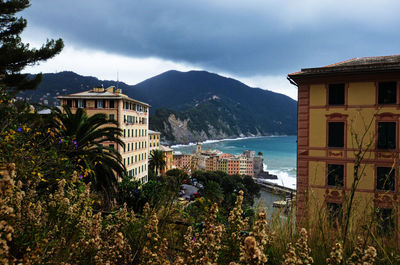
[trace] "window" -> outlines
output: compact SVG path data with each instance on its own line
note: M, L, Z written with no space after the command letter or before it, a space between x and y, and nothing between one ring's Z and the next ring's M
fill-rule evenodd
M130 130L128 128L128 137L130 137Z
M395 149L396 147L396 123L394 122L379 122L378 125L378 143L377 145L378 149Z
M109 114L109 120L115 120L115 115L113 114Z
M343 205L339 203L335 203L329 202L331 203L327 203L327 207L328 221L335 227L336 227L342 223L343 211L342 206Z
M112 150L113 149L115 148L114 144L110 144L109 146Z
M114 108L114 100L110 100L109 103L109 108Z
M71 99L67 99L67 106L71 108L72 106L72 100Z
M377 190L390 191L394 191L395 189L395 169L394 169L390 167L377 167L377 187L376 185Z
M86 100L80 99L77 101L77 107L80 108L85 108L86 106Z
M378 208L376 212L377 222L377 233L382 236L387 236L391 234L393 235L394 227L395 227L394 218L394 213L392 208Z
M396 104L396 96L397 86L396 82L379 82L378 87L378 104Z
M124 157L123 162L124 167L126 164L126 159Z
M345 103L345 84L329 84L329 88L328 86L329 92L329 105L344 105Z
M124 137L126 137L126 129L124 129L123 136Z
M328 164L328 186L343 187L344 185L344 165L330 164Z
M328 125L328 147L344 147L344 133L345 135L344 128L344 122L329 122Z
M104 100L96 100L96 108L104 108Z

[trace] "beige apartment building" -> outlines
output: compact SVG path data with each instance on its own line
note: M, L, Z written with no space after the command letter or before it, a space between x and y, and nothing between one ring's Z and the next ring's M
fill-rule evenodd
M96 87L91 90L78 93L61 96L58 97L62 106L65 105L69 106L73 112L78 108L84 108L89 116L98 113L104 113L108 116L110 120L116 120L123 132L122 140L125 144L124 148L118 146L113 143L107 143L112 147L116 148L122 157L122 160L127 170L127 175L133 179L145 184L148 180L148 174L149 142L148 134L149 114L149 105L143 102L133 99L122 93L121 88L120 90L112 86L108 88Z

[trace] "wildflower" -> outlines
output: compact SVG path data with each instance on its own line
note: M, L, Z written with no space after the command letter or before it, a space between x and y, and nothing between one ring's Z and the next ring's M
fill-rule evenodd
M19 127L18 130L18 132L21 132L22 130L23 129Z
M83 175L79 175L79 178L82 179L83 177Z

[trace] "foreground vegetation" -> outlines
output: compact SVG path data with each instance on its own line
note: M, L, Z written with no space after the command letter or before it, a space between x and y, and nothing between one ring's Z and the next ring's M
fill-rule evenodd
M2 124L0 135L0 166L3 170L0 174L0 257L3 264L25 263L30 264L281 264L399 264L400 258L395 234L392 238L379 237L374 231L374 220L368 218L372 214L365 213L365 222L349 230L346 237L347 244L343 245L343 234L339 225L331 225L323 208L313 222L297 223L290 212L283 219L278 211L269 218L263 207L253 208L254 198L259 194L259 188L250 177L229 176L222 172L196 172L192 175L204 185L204 196L188 204L178 201L178 193L183 182L188 180L188 176L180 170L172 170L159 177L154 175L147 184L141 186L125 177L115 187L115 192L105 191L105 185L98 185L99 178L116 178L95 168L111 157L102 155L113 151L102 146L95 138L91 141L80 141L76 134L66 133L64 124L70 124L68 117L80 125L88 118L80 112L75 116L69 113L62 117L60 113L44 117L36 114L27 103L15 101L4 88L0 95L0 115L9 119ZM104 129L108 122L104 119L100 127ZM114 179L108 179L105 183L116 183ZM119 165L117 161L108 165ZM53 122L56 116L58 123ZM118 155L110 159L118 159ZM100 140L104 139L100 133Z

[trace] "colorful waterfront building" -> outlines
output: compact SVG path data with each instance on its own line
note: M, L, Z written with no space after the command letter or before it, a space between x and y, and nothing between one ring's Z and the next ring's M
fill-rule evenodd
M181 169L185 171L185 172L189 174L191 173L192 165L192 154L175 153L174 155L173 153L173 164L175 168Z
M121 155L123 163L127 170L127 175L133 179L145 184L148 180L148 132L149 110L150 106L146 103L133 99L122 93L121 88L120 90L112 86L108 88L96 87L91 90L57 97L63 106L69 106L73 112L80 108L84 108L89 116L98 113L105 113L110 120L116 120L123 131L122 139L125 144L124 148L119 146L114 143L106 143L111 147L116 148Z
M297 154L297 219L315 216L315 212L325 206L331 220L341 221L346 202L354 182L354 172L358 170L360 179L355 192L354 203L356 209L355 221L361 221L368 214L377 215L381 232L388 233L399 229L399 161L400 83L400 55L362 58L356 58L322 67L301 69L301 71L287 75L289 80L298 87L298 131ZM360 165L356 162L360 157L360 150L363 155Z

